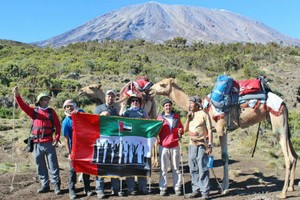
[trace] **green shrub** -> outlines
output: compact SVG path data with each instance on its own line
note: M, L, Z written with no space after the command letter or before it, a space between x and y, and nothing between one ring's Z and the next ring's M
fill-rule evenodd
M13 119L14 115L14 114L13 108L11 108L1 107L0 110L0 118L9 119ZM15 118L17 118L19 114L19 110L15 109Z
M292 139L291 137L291 141L293 146L296 152L297 151L299 155L300 149L300 138L293 137Z

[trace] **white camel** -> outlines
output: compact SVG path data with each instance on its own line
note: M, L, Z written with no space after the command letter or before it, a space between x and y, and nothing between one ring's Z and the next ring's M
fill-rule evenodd
M280 136L280 144L285 160L285 182L281 193L276 196L279 198L285 199L287 191L294 191L295 168L296 168L297 155L294 150L291 143L288 122L288 111L284 102L281 106L281 114L277 116L268 111L264 105L255 110L249 107L240 109L230 108L229 114L225 114L223 118L214 120L212 109L209 109L209 114L216 129L221 146L223 167L223 175L222 188L225 194L228 192L229 186L228 163L229 159L228 155L227 132L227 123L234 124L233 129L237 129L238 127L245 128L260 122L269 116L273 132ZM150 92L151 96L158 95L162 95L167 96L175 102L180 107L186 111L188 111L189 103L189 96L183 92L180 87L176 84L174 79L170 78L169 79L165 79L153 85Z

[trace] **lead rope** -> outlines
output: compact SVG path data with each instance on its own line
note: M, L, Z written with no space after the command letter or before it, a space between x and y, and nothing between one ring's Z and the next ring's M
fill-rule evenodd
M15 145L13 145L12 154L12 158L14 162L15 166L14 174L13 175L10 188L10 192L12 192L14 189L13 185L15 177L17 170L17 166L18 166L16 161L15 158L14 154L15 150ZM16 102L15 98L16 96L14 92L13 103L13 131L14 135L16 133L15 128L15 112Z

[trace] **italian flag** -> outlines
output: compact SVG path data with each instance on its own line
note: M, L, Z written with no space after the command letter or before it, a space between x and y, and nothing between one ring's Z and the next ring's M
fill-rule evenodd
M72 150L71 157L74 168L76 172L81 172L106 177L146 176L151 176L151 150L158 134L162 126L162 122L157 120L143 119L129 118L109 116L101 116L92 114L80 113L72 114L73 127Z

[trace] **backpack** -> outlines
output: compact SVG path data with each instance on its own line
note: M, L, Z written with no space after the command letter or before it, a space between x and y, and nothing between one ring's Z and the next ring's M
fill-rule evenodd
M231 99L231 93L233 85L233 78L229 77L231 76L223 75L219 75L216 82L214 87L210 95L210 98L212 103L215 107L219 109L224 110L230 105L232 104Z

